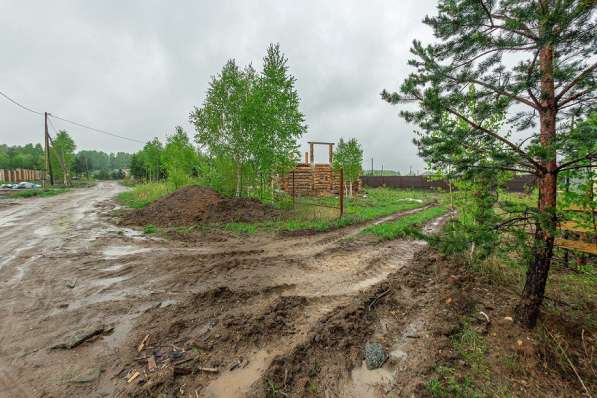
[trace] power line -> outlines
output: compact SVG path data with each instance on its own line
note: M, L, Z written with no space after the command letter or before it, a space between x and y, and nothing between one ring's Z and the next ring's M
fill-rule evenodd
M28 107L21 104L10 97L1 91L0 90L0 95L1 95L9 101L21 108L30 112L43 116L44 114L41 112L36 111Z
M99 129L80 123L70 120L64 118L53 114L48 112L48 116L68 123L97 132L118 138L138 143L145 144L145 142L131 138L112 133L104 130Z
M52 118L48 118L48 121L49 123L56 135L58 135L58 131L54 125L51 119Z
M48 112L48 116L61 120L68 123L100 133L114 137L138 143L144 144L145 142L135 139L123 136L103 130L99 129L77 122L49 113ZM26 106L21 104L10 97L1 91L0 90L0 94L9 101L14 104L23 109L28 111L39 115L44 116L44 113L36 111ZM56 130L53 124L52 123L52 127Z

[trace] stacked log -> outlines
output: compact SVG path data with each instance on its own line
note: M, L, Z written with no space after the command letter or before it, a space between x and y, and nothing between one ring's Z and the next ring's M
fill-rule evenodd
M24 181L39 181L43 179L43 173L41 170L21 169L0 169L0 182L7 182L16 183Z
M318 164L298 163L293 171L282 177L281 182L282 189L289 194L293 193L298 196L314 196L339 193L340 177L339 173L334 172L330 164ZM358 192L360 188L360 181L356 180L353 184L353 192Z

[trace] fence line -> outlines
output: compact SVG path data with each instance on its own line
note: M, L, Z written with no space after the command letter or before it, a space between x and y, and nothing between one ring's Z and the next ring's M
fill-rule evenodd
M379 187L384 186L398 188L427 189L438 189L449 190L449 185L447 180L433 180L426 176L361 176L361 181L364 186L375 187ZM526 192L535 184L535 178L531 175L517 176L507 183L505 189L510 192Z
M8 182L15 183L13 182L32 181L39 181L43 179L43 171L39 170L25 169L0 169L0 181L4 182Z

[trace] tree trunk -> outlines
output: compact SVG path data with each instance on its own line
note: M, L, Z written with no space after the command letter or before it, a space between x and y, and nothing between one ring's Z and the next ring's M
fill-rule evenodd
M241 183L241 169L239 164L237 162L236 164L236 182L235 197L240 197Z
M553 48L548 44L540 50L540 66L543 76L541 84L542 97L542 108L540 112L540 143L546 150L546 157L540 162L544 168L540 173L538 184L539 191L538 206L539 213L535 229L532 257L529 262L525 284L520 302L516 308L515 315L516 321L526 327L531 328L535 326L539 315L544 296L545 288L552 259L556 226L557 167L555 150L551 146L556 137L556 110L553 75Z
M349 198L352 199L353 187L353 183L351 180L349 183Z

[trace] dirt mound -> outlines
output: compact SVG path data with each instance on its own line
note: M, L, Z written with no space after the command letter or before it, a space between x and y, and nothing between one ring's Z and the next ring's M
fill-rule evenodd
M188 226L202 222L222 223L235 222L248 222L274 218L278 215L278 211L255 200L237 198L233 199L223 198L219 194L208 188L197 186L187 186L172 193L141 209L131 211L123 217L122 223L126 225L154 225L159 227Z

